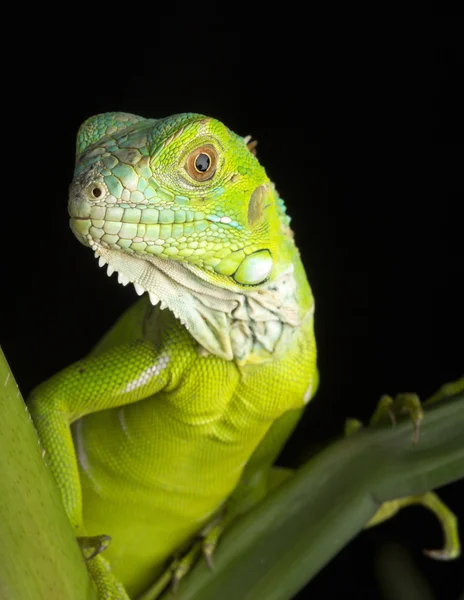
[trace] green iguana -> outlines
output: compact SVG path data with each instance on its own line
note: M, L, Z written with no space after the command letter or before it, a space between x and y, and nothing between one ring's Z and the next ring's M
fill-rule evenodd
M229 519L261 498L273 481L271 466L317 388L316 347L313 330L314 301L282 201L255 155L253 142L235 134L219 121L197 114L182 114L162 119L147 119L126 113L107 113L89 118L79 129L75 173L69 196L70 227L80 241L93 250L100 264L123 285L132 284L140 298L85 358L58 373L33 391L29 406L50 467L58 485L66 511L84 551L92 550L88 567L101 599L134 598L145 590L168 565L173 554L211 524L217 524L226 506ZM209 555L216 538L210 535ZM98 306L97 296L88 301Z

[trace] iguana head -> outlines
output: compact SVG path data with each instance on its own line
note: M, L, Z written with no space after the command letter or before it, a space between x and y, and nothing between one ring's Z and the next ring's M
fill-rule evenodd
M196 114L184 114L156 120L123 113L105 113L88 119L80 128L77 141L76 167L68 204L71 228L80 241L94 250L101 266L107 264L109 275L117 270L120 283L133 283L138 294L149 292L152 303L167 306L192 330L189 313L199 307L186 307L182 292L186 290L197 300L201 296L201 305L230 315L237 306L238 295L258 290L282 274L284 260L278 257L280 234L285 216L274 187L248 144L249 139L238 136L217 120ZM210 316L202 314L200 320L212 321ZM226 326L216 323L215 329Z
M276 257L279 222L276 194L263 168L247 145L247 140L236 135L218 120L195 114L185 114L158 120L148 119L122 113L109 113L92 117L83 124L78 135L75 177L70 190L69 210L72 230L84 244L148 260L155 257L176 261L195 268L206 280L224 287L234 289L261 284L271 276Z

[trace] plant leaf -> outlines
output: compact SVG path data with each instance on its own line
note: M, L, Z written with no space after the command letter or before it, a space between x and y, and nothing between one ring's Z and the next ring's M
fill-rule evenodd
M75 600L93 600L96 595L80 553L73 531L64 511L59 493L51 474L44 464L36 432L17 385L0 347L0 599L5 600L36 600L40 598Z

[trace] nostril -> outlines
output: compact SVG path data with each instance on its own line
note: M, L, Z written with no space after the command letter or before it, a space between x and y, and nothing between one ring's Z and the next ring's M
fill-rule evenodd
M106 194L106 189L104 185L98 182L93 181L86 187L86 191L87 197L91 200L98 200L103 198Z

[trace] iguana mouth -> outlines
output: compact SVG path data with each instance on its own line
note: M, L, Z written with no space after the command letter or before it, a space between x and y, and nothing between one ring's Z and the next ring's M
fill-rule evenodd
M174 261L198 268L199 272L209 273L208 280L222 280L223 285L253 286L262 284L270 277L274 264L274 258L269 248L264 246L261 235L256 234L265 212L272 204L269 198L275 193L269 183L259 184L249 195L246 219L249 231L244 231L245 223L239 222L239 214L232 206L227 205L227 210L207 208L208 205L188 204L187 199L180 196L165 198L158 189L159 199L155 202L117 202L111 195L107 184L95 167L76 179L70 188L68 208L71 219L70 224L75 235L83 244L92 247L95 243L100 247L136 256L151 263L152 256Z

